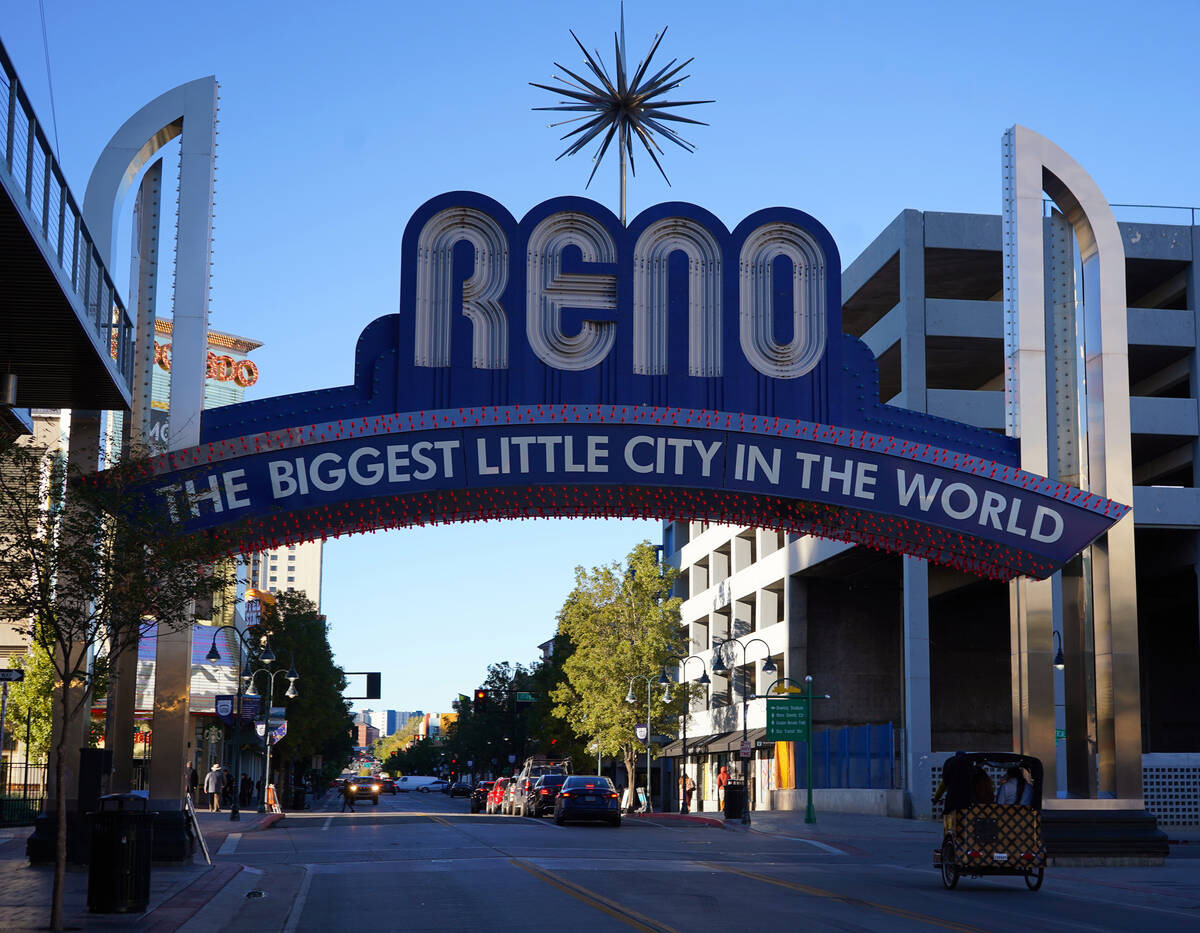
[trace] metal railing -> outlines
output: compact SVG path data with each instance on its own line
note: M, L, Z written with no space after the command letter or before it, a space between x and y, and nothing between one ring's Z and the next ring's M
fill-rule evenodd
M4 120L0 138L0 178L15 202L23 208L26 222L81 304L102 346L106 347L127 387L132 377L134 328L132 322L87 229L81 211L69 189L8 54L0 42L0 120Z
M1176 205L1121 203L1110 202L1109 206L1112 210L1118 222L1149 222L1196 226L1199 207ZM1153 221L1144 217L1134 218L1125 213L1135 211L1171 212L1171 216L1164 218L1160 216ZM1043 198L1043 213L1048 217L1056 206L1051 198Z

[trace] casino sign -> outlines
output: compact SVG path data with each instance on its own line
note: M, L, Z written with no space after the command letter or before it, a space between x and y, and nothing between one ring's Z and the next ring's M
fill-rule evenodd
M987 578L1047 577L1130 511L1127 506L1018 469L1018 440L879 401L877 363L865 344L841 331L840 255L827 230L807 213L780 207L755 212L731 230L700 206L669 202L646 209L625 228L602 204L575 197L552 198L517 220L502 205L478 193L453 191L418 208L403 234L400 311L368 323L358 340L352 384L205 410L199 447L158 456L144 490L183 532L208 534L222 550L249 552L307 539L426 523L566 516L684 519L754 525L842 540L951 565Z

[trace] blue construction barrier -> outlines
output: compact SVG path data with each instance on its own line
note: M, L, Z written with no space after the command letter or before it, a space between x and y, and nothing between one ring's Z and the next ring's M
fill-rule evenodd
M894 729L891 723L876 725L850 726L816 732L813 737L813 788L846 788L891 789L895 787ZM797 787L807 787L806 757L807 753L806 742L796 742Z

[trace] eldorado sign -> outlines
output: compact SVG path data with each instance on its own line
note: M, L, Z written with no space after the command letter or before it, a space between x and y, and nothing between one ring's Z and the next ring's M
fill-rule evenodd
M1049 575L1124 515L1128 507L1017 469L1017 441L970 426L880 403L875 360L863 343L841 332L840 259L827 230L807 214L783 207L756 212L731 231L695 205L672 203L649 208L624 229L605 207L581 198L558 198L537 206L519 222L494 200L458 191L435 198L417 210L404 233L400 311L369 323L358 341L354 384L205 411L201 447L159 457L152 492L184 531L208 533L232 550L250 551L307 538L429 522L566 515L684 518L752 524L852 541L1001 578Z

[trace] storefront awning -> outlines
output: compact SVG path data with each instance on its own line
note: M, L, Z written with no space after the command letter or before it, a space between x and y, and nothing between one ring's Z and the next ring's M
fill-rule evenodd
M714 753L725 752L735 752L739 751L743 738L743 732L726 733L722 742L714 742L710 744L707 750ZM758 747L758 743L766 737L766 728L750 729L746 734L746 738L752 749Z

